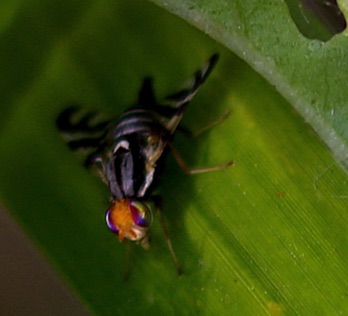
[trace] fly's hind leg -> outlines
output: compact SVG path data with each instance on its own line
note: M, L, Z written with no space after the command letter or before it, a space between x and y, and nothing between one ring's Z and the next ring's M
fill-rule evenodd
M191 169L186 163L177 150L174 146L174 145L169 142L168 145L176 161L183 171L187 174L197 174L202 173L219 170L225 169L229 167L234 165L234 161L231 161L227 163L210 167L203 168Z
M226 110L221 116L211 121L205 125L199 128L192 131L187 128L183 126L179 125L177 129L185 135L189 137L196 137L200 135L206 131L221 123L228 118L231 113L231 111L230 110Z

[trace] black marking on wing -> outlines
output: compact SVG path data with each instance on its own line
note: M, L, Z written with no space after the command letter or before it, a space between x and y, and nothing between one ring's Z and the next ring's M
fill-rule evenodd
M75 133L79 132L88 133L93 133L103 131L109 123L109 121L98 122L93 124L93 119L98 115L94 112L89 112L85 113L80 117L75 117L81 112L82 112L80 107L76 106L70 106L60 113L56 120L56 124L58 128L61 132L66 132Z
M82 151L85 157L84 164L86 167L90 167L93 163L93 157L96 151L100 152L104 150L100 147L105 143L103 141L107 132L110 121L98 121L97 118L98 114L95 112L87 112L75 105L74 106L70 106L60 113L56 120L56 126L57 126L70 149L76 151Z
M145 108L150 108L157 104L156 99L154 92L153 85L153 78L151 77L145 77L143 81L143 83L139 92L138 99L138 105Z
M171 105L177 108L181 107L189 103L196 93L201 85L203 84L210 74L212 70L216 64L219 58L219 54L213 54L205 65L201 69L196 71L193 79L189 82L185 88L177 92L166 97L164 101L169 101Z

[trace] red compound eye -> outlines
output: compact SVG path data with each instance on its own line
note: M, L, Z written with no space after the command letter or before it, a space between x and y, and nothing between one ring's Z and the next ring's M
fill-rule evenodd
M107 210L106 213L105 218L106 216L106 223L109 229L116 234L120 233L119 232L119 229L117 225L111 220L111 213L112 209L111 208Z
M138 226L142 227L147 228L151 225L152 221L152 216L150 208L144 203L137 201L131 201L130 206L131 213L134 223Z

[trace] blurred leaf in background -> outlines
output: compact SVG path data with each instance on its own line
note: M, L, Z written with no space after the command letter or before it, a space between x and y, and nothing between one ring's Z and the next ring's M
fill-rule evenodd
M277 1L237 1L233 4L220 1L153 1L198 27L200 31L148 1L33 1L3 1L0 6L1 35L0 42L1 87L0 186L1 201L17 219L92 312L98 314L145 314L153 312L248 315L331 315L348 313L347 246L347 174L338 166L342 161L347 167L347 93L345 82L348 67L346 31L325 41L305 38L297 28L285 3ZM234 159L237 165L229 170L193 176L184 175L170 156L162 177L160 190L164 200L163 210L175 247L186 274L178 279L156 218L152 231L152 248L147 252L137 247L132 248L132 274L128 283L123 282L125 248L105 228L104 213L108 205L107 188L83 168L65 146L54 126L55 117L67 104L76 103L115 117L136 100L138 90L144 76L153 75L159 97L174 91L215 51L221 54L220 62L187 111L183 124L194 129L231 109L232 115L220 125L196 139L186 139L179 134L174 143L191 167L209 166ZM205 33L222 43L225 47L211 40ZM257 74L240 57L262 75ZM337 160L333 160L328 146Z

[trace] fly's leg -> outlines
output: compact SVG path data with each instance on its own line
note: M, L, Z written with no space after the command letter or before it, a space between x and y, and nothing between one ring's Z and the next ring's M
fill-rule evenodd
M182 132L184 134L189 137L196 137L213 127L219 124L225 120L226 119L227 119L231 112L228 110L226 110L221 116L216 119L211 121L207 124L193 131L190 130L180 125L178 127L178 131Z
M231 161L225 164L209 167L205 168L191 169L186 163L183 159L180 154L174 146L169 141L168 145L176 161L181 168L186 174L191 174L189 175L219 170L225 169L229 167L234 165L234 161Z
M183 171L187 174L195 174L213 171L225 169L229 167L234 165L234 161L231 161L225 164L204 168L192 169L188 166L177 150L172 143L168 142L168 145L176 161ZM178 130L184 133L186 136L195 137L225 120L230 114L229 109L223 115L216 119L210 122L206 125L194 131L191 131L182 126L178 126Z
M124 278L124 282L127 282L129 278L130 274L131 266L131 244L129 240L126 240L125 247L126 247L125 262Z
M163 216L161 211L162 201L161 197L157 196L152 196L152 199L154 203L156 210L157 213L160 220L160 224L166 240L167 244L169 250L177 272L180 277L183 273L183 271L179 261L173 248L170 236Z

